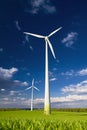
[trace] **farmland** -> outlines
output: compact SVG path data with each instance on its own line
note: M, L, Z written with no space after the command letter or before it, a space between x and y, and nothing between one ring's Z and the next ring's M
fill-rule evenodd
M0 130L87 130L87 112L69 112L53 110L52 111L51 115L48 116L44 115L43 111L41 110L35 110L31 112L32 111L26 110L17 110L15 111L0 111Z

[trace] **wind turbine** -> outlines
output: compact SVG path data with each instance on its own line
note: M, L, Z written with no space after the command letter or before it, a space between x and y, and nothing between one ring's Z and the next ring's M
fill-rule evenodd
M35 89L39 91L39 89L34 86L34 78L32 81L32 86L29 87L24 90L27 90L32 89L31 92L31 112L33 110L33 106L34 94L33 92L34 90Z
M51 33L47 36L44 36L36 34L25 32L23 33L29 35L30 35L35 37L44 39L46 44L46 48L44 49L46 49L45 54L45 97L44 108L44 112L47 116L48 115L51 113L50 102L50 97L49 84L49 80L48 67L48 46L49 46L51 51L54 58L55 59L56 59L55 55L51 42L49 41L49 37L50 37L61 29L63 27L61 27L57 29Z

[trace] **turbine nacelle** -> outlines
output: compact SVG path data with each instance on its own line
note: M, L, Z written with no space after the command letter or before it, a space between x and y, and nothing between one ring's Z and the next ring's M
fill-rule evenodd
M46 40L48 40L48 36L45 36L44 40L45 38L45 41L49 42Z
M31 89L35 89L39 91L41 91L36 87L34 85L34 78L32 81L32 86L29 87L24 90L28 90Z

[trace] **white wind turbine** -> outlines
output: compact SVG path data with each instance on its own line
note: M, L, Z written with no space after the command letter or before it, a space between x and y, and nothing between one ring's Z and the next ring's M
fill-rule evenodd
M50 37L62 28L63 27L61 27L57 29L51 33L47 36L44 36L36 34L25 32L24 31L25 34L33 36L39 38L43 38L45 40L46 44L45 58L45 96L44 109L44 113L48 115L49 114L51 113L50 104L50 97L49 84L49 80L48 67L48 46L49 46L51 51L54 58L56 58L55 55L51 42L49 41L49 37Z
M34 91L33 93L34 89L35 89L39 91L39 89L34 86L34 78L32 81L32 86L29 87L24 90L27 90L32 89L31 92L31 112L33 109L33 105L34 95Z

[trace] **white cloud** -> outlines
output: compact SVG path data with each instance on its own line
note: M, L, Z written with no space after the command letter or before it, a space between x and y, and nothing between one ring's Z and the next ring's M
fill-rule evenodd
M52 103L56 103L69 102L78 101L87 100L87 94L85 95L79 95L75 94L73 95L69 95L61 97L52 97L50 98L51 102ZM34 98L34 103L37 104L44 103L44 98L36 98L35 100Z
M43 8L45 11L46 12L50 14L54 13L55 11L56 13L56 9L55 6L48 5L44 5Z
M82 94L87 93L87 80L85 80L79 83L75 84L74 84L67 86L64 87L64 89L63 87L61 91L64 93L70 93L75 94L79 94L84 93Z
M73 76L75 72L73 71L75 70L69 70L71 71L62 72L61 75L66 76Z
M77 72L77 75L82 76L83 76L87 75L87 68L83 69Z
M66 37L62 40L62 43L65 43L66 48L67 47L71 47L73 45L77 38L78 34L77 32L71 32L69 33L68 33Z
M25 35L25 41L29 42L29 36L27 35Z
M26 82L22 82L18 80L14 80L13 82L15 86L29 86L29 84L25 81Z
M57 79L54 73L55 72L49 71L50 82L51 81L56 81ZM54 68L54 71L56 71L56 68Z
M30 85L26 82L23 82L22 81L21 86L27 86Z
M2 100L7 101L10 99L8 98L2 98Z
M5 69L1 67L0 68L0 77L3 78L7 79L12 78L13 74L15 74L18 70L18 69L13 67L10 69Z
M0 52L3 52L3 48L0 48Z
M57 71L58 69L57 68L53 68L53 71Z
M63 97L59 97L51 98L51 102L67 102L76 101L83 100L87 100L87 95L70 95Z
M57 58L56 62L59 63L60 62Z
M70 94L66 96L56 97L52 97L50 98L51 102L51 106L55 107L54 108L59 106L60 107L87 107L86 100L87 102L87 94L82 95L74 94ZM26 106L26 108L30 107L31 103L31 99L27 99L24 97L13 97L15 98L10 99L12 98L1 98L0 101L0 106L2 105L3 108L4 104L6 108L7 106L10 107L14 106L15 108L15 106L25 108ZM44 107L44 98L38 98L34 99L34 107L39 107L37 108ZM15 93L13 92L12 92L13 94Z
M31 46L29 47L31 51L33 51L33 47Z
M68 101L78 101L83 100L87 100L87 94L85 95L72 95L66 96L66 99L68 99Z
M42 83L42 80L37 80L39 81L35 81L36 84Z
M1 89L2 92L6 91L4 90L6 89Z
M21 101L25 101L27 99L25 98L21 98Z
M9 95L11 96L17 96L17 93L19 96L19 91L15 91L11 90L10 92L9 90ZM17 98L18 97L16 97L16 98Z
M45 3L45 0L32 0L31 3L32 6L35 7L39 7Z
M31 7L31 9L28 9L27 7L26 11L31 13L34 14L38 14L40 11L44 13L48 13L51 14L56 12L56 8L55 7L51 2L51 0L32 0L30 1Z
M6 79L0 79L0 91L3 92L4 92L4 90L7 94L8 90L11 90L12 91L11 94L12 96L13 91L12 89L16 89L15 90L18 88L21 89L22 88L23 90L23 86L25 90L25 87L29 86L29 83L25 82L27 81L23 82L18 80ZM23 91L21 90L22 91L15 91L15 93L19 93ZM3 94L4 94L5 93L3 93Z
M24 46L27 42L29 43L29 36L27 35L23 35L25 36L23 41L22 42ZM34 50L32 46L30 44L29 46L29 48L32 52Z
M11 89L13 86L14 88L24 86L25 87L29 85L26 81L22 82L24 81L14 80L12 80L13 75L18 71L18 69L14 67L13 67L9 69L7 69L0 67L0 90L1 92L5 91L7 94L8 89ZM14 93L12 90L10 94L13 95ZM7 91L6 92L6 90L7 90Z
M86 76L87 74L87 68L83 69L82 69L78 71L71 70L64 72L61 73L62 76Z
M25 75L30 76L30 73L29 72Z
M15 94L16 92L14 91L10 91L10 94L11 96Z
M50 81L56 81L58 79L56 78L51 78Z
M37 104L42 103L44 103L44 98L37 98L35 100L34 98L34 102Z
M21 29L19 25L19 22L17 21L15 21L15 25L18 30L20 31Z

